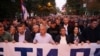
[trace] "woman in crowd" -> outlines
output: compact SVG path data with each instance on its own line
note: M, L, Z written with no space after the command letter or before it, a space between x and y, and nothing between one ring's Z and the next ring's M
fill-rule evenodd
M68 40L69 38L69 44L77 44L84 41L82 36L81 35L79 31L79 28L78 27L74 27L73 33L69 35Z

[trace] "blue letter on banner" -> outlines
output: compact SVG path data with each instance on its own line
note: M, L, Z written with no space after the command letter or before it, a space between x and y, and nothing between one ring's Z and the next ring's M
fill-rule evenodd
M37 48L37 56L43 56L43 50L41 48Z
M94 54L94 56L100 56L100 48L97 48Z
M89 56L90 52L90 48L83 48L85 49L82 48L80 49L71 49L71 51L70 56L76 56L76 53L79 52L84 52L84 56Z
M48 54L47 56L58 56L58 50L56 49L51 49Z
M33 52L33 49L31 48L25 48L15 47L15 51L20 51L21 52L21 56L27 56L27 52Z
M3 48L0 48L0 52L3 52ZM0 55L1 56L2 56L4 55Z

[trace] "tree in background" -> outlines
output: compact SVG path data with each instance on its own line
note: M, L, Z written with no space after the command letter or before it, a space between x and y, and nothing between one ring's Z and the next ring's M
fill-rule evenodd
M20 7L19 1L17 0L16 1L16 2L13 0L3 0L1 1L0 2L0 18L11 18L15 17L16 12L19 12L20 11L19 7Z
M67 14L71 14L80 15L86 14L84 13L86 12L91 15L96 14L100 14L100 0L67 0L66 6ZM83 6L84 3L86 3L86 7Z
M91 15L98 15L99 14L100 16L100 0L92 0L88 1L88 10Z
M82 1L80 0L67 0L66 9L68 14L76 14L77 15L81 13L82 9Z
M33 12L33 13L37 15L41 16L45 15L43 16L48 15L51 13L56 13L55 0L23 0L26 7L29 13ZM21 15L21 6L20 2L21 4L20 0L3 0L1 1L0 2L0 18L13 18L18 17L18 19Z

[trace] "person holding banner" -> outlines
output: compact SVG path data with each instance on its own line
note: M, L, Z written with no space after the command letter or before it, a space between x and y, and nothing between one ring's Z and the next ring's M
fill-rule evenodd
M83 42L84 42L84 40L82 36L79 31L79 28L78 27L74 27L73 34L70 34L69 37L69 43L72 44L77 44Z
M33 42L34 44L39 43L46 43L55 44L54 40L53 40L51 35L47 33L47 29L46 26L42 25L40 27L40 33L38 33L36 34L34 39Z
M32 42L32 39L31 32L24 27L23 28L23 24L19 24L17 27L18 31L14 36L14 41L17 42L24 42L24 43L28 42Z
M5 31L4 28L4 27L1 22L0 27L0 42L11 42L12 40L10 33Z
M89 43L96 43L96 42L100 44L100 28L99 28L97 19L92 19L90 22L89 28L88 26L86 29L85 28L82 34L85 39L86 42Z
M64 27L61 27L60 30L60 35L56 36L56 42L55 40L56 44L67 44L69 42L68 37L66 33L66 31Z
M55 42L56 37L59 33L59 29L60 28L56 27L56 22L52 20L51 23L50 28L47 29L47 31L50 35L51 34L52 37Z

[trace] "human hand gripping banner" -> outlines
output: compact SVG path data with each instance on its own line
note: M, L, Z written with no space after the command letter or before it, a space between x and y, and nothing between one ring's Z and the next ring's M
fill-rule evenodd
M0 43L0 56L100 56L100 44L93 43L89 44L85 43L84 45L78 44L80 45L73 45L75 44L69 45L65 44L67 45L63 44L56 45L46 44L40 44L26 43Z

